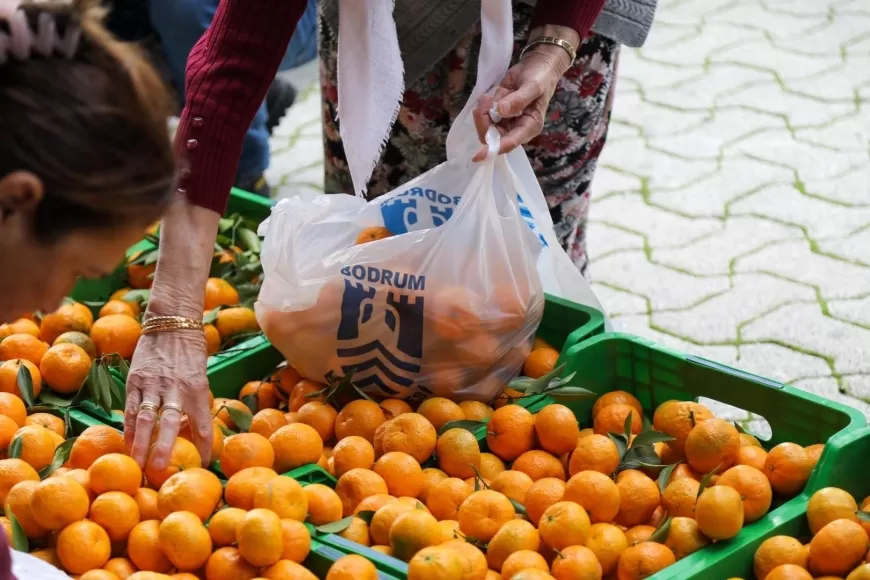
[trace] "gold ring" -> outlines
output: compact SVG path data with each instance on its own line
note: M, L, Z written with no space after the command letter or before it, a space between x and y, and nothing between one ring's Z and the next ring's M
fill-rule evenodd
M145 411L150 411L156 413L158 409L157 405L153 403L149 402L143 402L139 405L138 412L140 414Z
M179 414L183 414L183 410L181 406L175 404L169 403L164 403L161 410L161 415L168 410L173 410L179 413Z

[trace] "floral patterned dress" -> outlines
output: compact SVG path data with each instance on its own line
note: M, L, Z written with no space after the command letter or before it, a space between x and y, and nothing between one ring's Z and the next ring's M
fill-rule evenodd
M589 209L591 183L599 156L605 143L614 93L619 46L615 41L592 34L580 46L575 64L562 78L551 101L542 134L525 147L548 203L558 238L574 263L586 276L588 263L585 232ZM446 139L450 126L466 102L475 84L480 37L479 28L460 40L451 52L406 90L399 116L381 159L369 183L369 197L376 197L394 189L446 160ZM353 188L337 124L337 33L321 19L320 52L325 158L325 191L329 193L350 192ZM514 7L515 59L527 41L533 8L521 4Z

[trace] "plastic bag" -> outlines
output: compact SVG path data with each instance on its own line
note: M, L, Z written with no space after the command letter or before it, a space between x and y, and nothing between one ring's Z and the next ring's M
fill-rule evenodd
M530 350L543 311L544 290L601 308L585 281L558 245L540 188L522 149L475 164L469 160L479 146L471 115L477 99L506 73L512 44L510 0L482 0L483 43L477 88L448 135L448 161L393 191L368 203L352 195L325 195L308 202L295 198L280 201L259 230L265 238L262 255L265 276L255 311L266 336L303 376L321 382L331 371L340 377L352 372L354 385L379 396L417 399L442 395L457 400L493 400L518 372ZM358 237L376 236L385 227L393 236L358 244ZM491 151L498 151L497 130L487 135Z

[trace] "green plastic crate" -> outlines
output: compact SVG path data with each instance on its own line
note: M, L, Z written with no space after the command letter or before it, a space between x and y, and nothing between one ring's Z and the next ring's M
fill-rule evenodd
M698 559L682 578L695 578L699 580L732 578L753 579L753 557L761 543L772 536L785 535L807 541L811 536L806 517L807 502L814 492L825 487L839 487L851 493L859 504L870 494L870 477L860 467L870 456L870 428L864 428L844 435L828 443L831 453L826 450L803 494L779 510L777 516L761 526L755 526L739 545L727 542L713 545L703 550L703 557Z
M834 464L847 465L842 449L866 424L864 416L856 410L786 385L695 356L688 355L659 346L652 341L626 334L606 333L570 347L562 358L567 364L564 374L576 373L571 383L599 394L620 390L628 391L638 398L648 414L663 402L670 400L696 400L703 397L740 408L767 419L772 431L772 438L761 441L766 448L788 441L803 445L827 443L819 464L807 486L808 491L828 484ZM699 579L726 579L727 575L701 573L712 555L738 548L800 507L805 498L798 496L775 508L763 518L749 525L734 539L703 549L650 578L658 580L691 578L697 572ZM566 403L575 413L582 426L591 426L591 410L595 399ZM555 401L547 397L538 397L520 403L534 413Z
M86 413L76 409L72 409L69 411L70 419L70 425L75 436L77 436L87 428L93 426L103 426L105 423ZM63 418L63 414L59 410L52 409L41 411L58 417Z
M322 542L315 538L312 538L311 545L311 550L308 556L302 565L317 576L321 580L326 578L329 569L333 563L342 557L357 552L348 552ZM398 580L405 577L395 576L378 568L378 576L379 580ZM377 568L377 562L374 562Z

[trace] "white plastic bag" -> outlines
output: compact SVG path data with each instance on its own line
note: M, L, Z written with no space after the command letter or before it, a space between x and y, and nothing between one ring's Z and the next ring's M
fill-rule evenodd
M303 376L322 381L331 371L340 376L352 372L355 385L381 396L415 399L436 395L459 399L493 400L517 372L528 354L543 312L544 290L601 309L585 281L558 245L540 186L522 149L505 156L490 155L479 165L469 161L479 145L471 116L476 100L506 73L512 48L511 0L482 0L482 44L477 88L448 135L448 161L401 187L368 203L352 195L325 195L308 202L297 198L280 201L259 231L265 238L262 255L265 277L256 307L258 319L268 338ZM364 230L386 227L394 236L357 245L357 239ZM487 136L491 151L497 151L497 130Z

